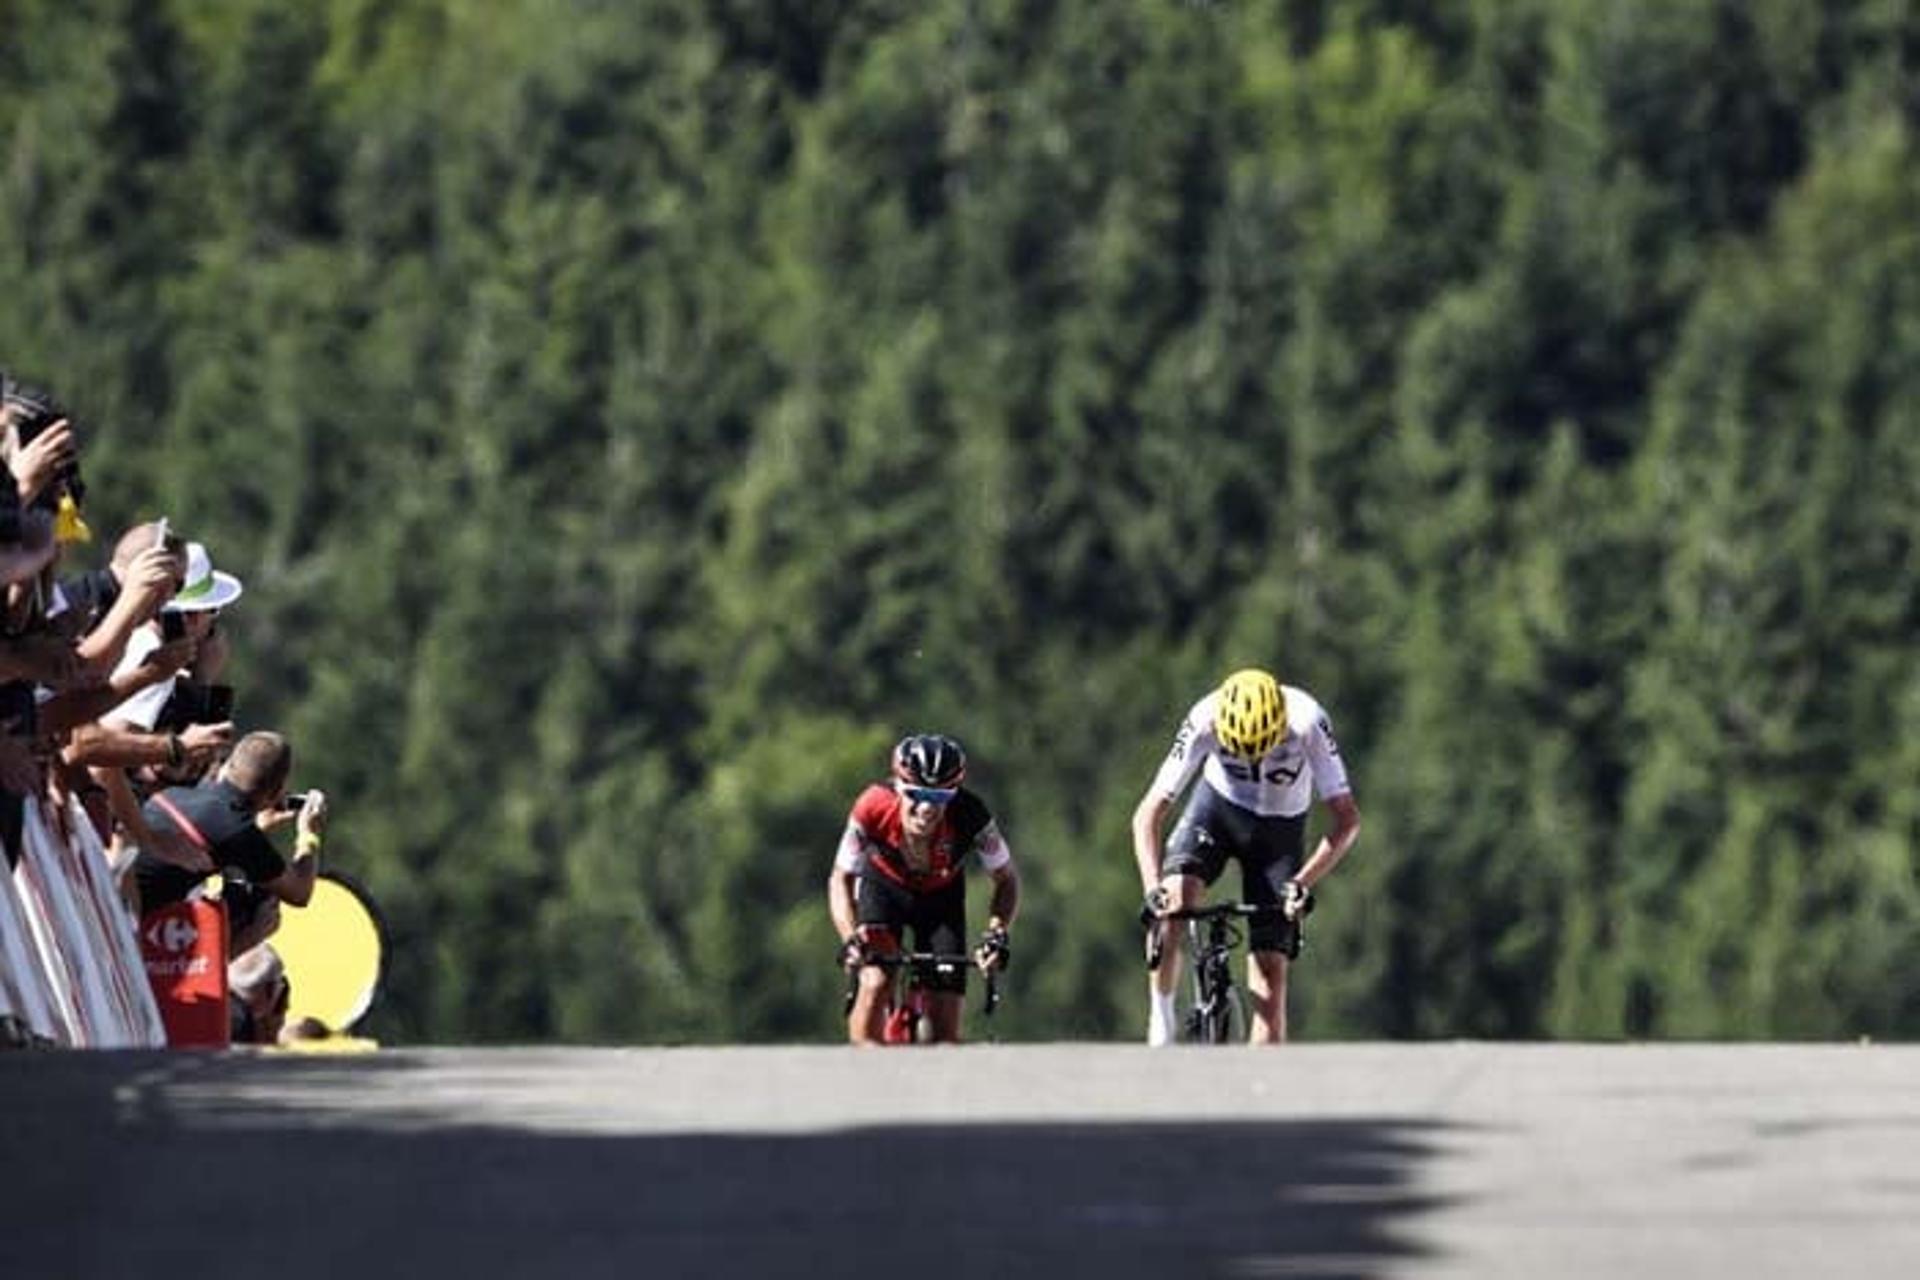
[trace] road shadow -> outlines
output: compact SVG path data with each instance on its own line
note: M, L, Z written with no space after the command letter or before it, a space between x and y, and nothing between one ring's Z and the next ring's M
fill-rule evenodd
M137 1055L59 1055L57 1070L0 1059L0 1242L8 1275L83 1278L179 1274L307 1280L448 1274L464 1277L654 1277L900 1275L918 1280L1032 1275L1101 1277L1274 1276L1364 1277L1422 1257L1399 1228L1440 1206L1414 1189L1416 1169L1436 1151L1439 1128L1402 1122L891 1124L801 1134L585 1135L467 1126L431 1116L364 1115L347 1106L294 1111L245 1100L249 1075L265 1070L341 1088L407 1067L394 1059L312 1065ZM216 1108L166 1105L182 1074L200 1073L237 1096Z

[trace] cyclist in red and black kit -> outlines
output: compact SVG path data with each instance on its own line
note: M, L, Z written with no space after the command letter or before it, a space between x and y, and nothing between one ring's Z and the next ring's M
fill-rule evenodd
M1018 906L1018 880L1009 849L984 801L962 785L967 764L961 744L945 735L920 734L903 738L892 751L892 779L867 786L854 803L828 882L828 909L842 941L842 963L860 973L858 992L848 1020L849 1040L856 1044L881 1042L891 990L886 969L867 961L899 951L909 928L917 950L955 955L965 950L965 863L971 855L994 882L986 929L972 955L983 972L1006 964L1009 931ZM963 973L925 976L933 1040L958 1041L966 979Z

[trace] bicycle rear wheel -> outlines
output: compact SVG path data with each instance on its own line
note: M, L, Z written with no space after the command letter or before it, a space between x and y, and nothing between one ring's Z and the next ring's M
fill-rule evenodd
M883 1027L883 1042L887 1044L912 1044L918 1041L919 1018L916 1010L909 1006L901 1006L892 1010L887 1014Z

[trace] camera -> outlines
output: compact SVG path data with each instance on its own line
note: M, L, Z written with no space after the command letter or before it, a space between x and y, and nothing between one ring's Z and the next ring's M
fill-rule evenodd
M170 643L184 638L186 634L186 619L184 613L176 610L165 610L160 615L161 631L163 643Z
M5 392L5 406L14 409L14 423L19 445L24 446L29 444L44 430L68 414L51 394L43 389L18 383L9 383Z
M79 425L53 395L44 389L9 381L5 389L4 405L14 410L14 426L19 445L24 448L53 423L65 418L78 433ZM78 461L65 464L55 476L56 482L63 485L76 503L84 501L85 487L80 475Z
M155 731L181 733L195 725L212 725L230 722L233 718L234 694L231 685L208 685L182 677L177 679L155 722Z
M303 808L308 798L307 793L291 793L282 798L278 806L281 811L288 812L297 812Z

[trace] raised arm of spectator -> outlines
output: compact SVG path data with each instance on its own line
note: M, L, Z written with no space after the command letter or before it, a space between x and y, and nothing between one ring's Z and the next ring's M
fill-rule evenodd
M292 906L303 907L310 901L317 878L320 848L327 818L327 801L324 792L314 790L307 792L307 798L296 818L297 832L294 857L287 870L263 887L276 897ZM278 825L285 820L270 809L259 815L262 828Z
M22 506L30 505L64 469L72 465L77 455L77 444L69 421L64 416L36 434L32 441L17 450L8 461L15 481Z
M80 642L75 652L89 669L105 675L118 664L134 631L157 615L162 605L174 594L184 570L184 553L176 548L152 547L134 557L125 570L119 595L104 617ZM185 659L172 669L176 670L185 664Z
M25 680L55 688L69 687L81 678L81 664L71 643L57 633L46 630L32 630L17 636L0 638L0 681Z
M230 722L191 725L178 733L158 733L112 721L96 721L75 726L64 755L67 762L97 769L148 766L177 768L190 762L203 767L232 742L234 725Z
M156 649L148 662L118 670L98 683L56 695L40 707L40 724L44 732L59 734L77 730L95 721L140 692L174 675L193 655L193 641L183 640ZM81 758L74 763L95 763L99 761ZM147 759L134 763L156 763Z

